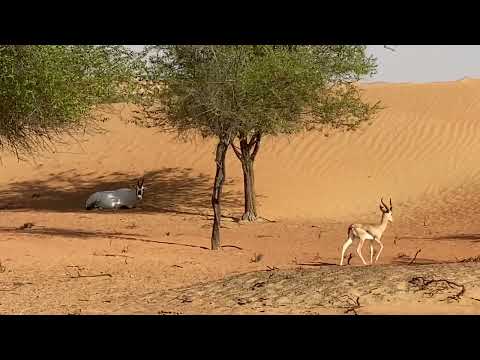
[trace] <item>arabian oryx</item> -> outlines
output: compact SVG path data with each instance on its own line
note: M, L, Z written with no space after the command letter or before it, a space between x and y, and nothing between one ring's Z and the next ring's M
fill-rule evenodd
M137 203L143 199L144 190L147 188L143 186L144 180L142 177L141 182L137 181L135 188L122 188L117 190L96 192L94 194L90 195L86 202L86 210L97 209L111 209L115 210L125 208L131 209L135 207Z

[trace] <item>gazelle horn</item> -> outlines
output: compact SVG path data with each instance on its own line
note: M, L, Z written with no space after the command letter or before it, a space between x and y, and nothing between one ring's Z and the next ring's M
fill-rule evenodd
M388 206L383 202L383 198L381 198L381 204L383 205L384 209L381 210L384 212L388 212Z

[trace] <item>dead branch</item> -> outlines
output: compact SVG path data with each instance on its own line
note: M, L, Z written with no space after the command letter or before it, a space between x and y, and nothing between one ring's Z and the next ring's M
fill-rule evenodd
M190 296L182 294L175 297L169 301L168 301L169 303L175 300L180 300L181 303L188 303L193 302L193 300Z
M166 311L161 310L157 312L157 314L162 315L181 315L182 313L180 312Z
M85 275L78 274L74 276L70 276L71 279L83 278L100 277L106 276L110 277L114 277L111 274L107 273L103 273L103 274Z
M434 288L429 291L427 291L428 286L434 284L441 284L441 283L445 284L450 288L461 288L456 294L450 296L440 301L453 300L459 301L461 296L465 293L465 286L445 279L435 279L427 280L423 277L419 277L414 277L408 282L411 284L419 288L417 291L424 291L429 297L433 297L435 294L439 293L443 290L445 290L445 286L439 289L438 288Z
M352 296L348 295L344 295L336 299L345 304L345 305L339 307L345 309L344 313L347 314L351 312L352 312L356 315L358 315L357 311L356 310L361 307L361 305L359 301L360 297L358 295L355 300ZM345 300L340 299L344 296Z
M29 223L25 223L21 226L16 228L18 230L30 229L31 228L34 226L34 223L28 222Z
M258 219L262 219L268 222L272 223L276 223L278 221L268 219L264 217L258 217Z
M266 282L262 281L264 282L261 281L256 283L252 286L251 290L255 290L257 288L265 286Z
M278 270L280 269L274 266L272 267L267 265L266 268L267 266L267 270L265 271L273 271Z
M134 258L134 257L126 255L120 254L101 254L93 253L94 256L98 256L113 257L117 257L130 258Z
M408 265L412 265L416 259L417 255L421 252L421 249L419 249L416 253L412 259L408 264Z
M198 248L206 250L210 250L208 247L196 245L187 244L170 242L153 240L138 238L137 238L126 239L128 240L133 241L138 241L152 243L163 244L170 245L174 245L181 246Z
M235 248L239 250L243 250L243 249L237 246L233 245L222 245L221 247L223 248L228 247Z
M303 266L328 266L332 265L336 266L337 265L336 263L320 262L313 262L309 263L296 263L296 265Z
M271 238L275 236L269 235L256 235L257 238Z

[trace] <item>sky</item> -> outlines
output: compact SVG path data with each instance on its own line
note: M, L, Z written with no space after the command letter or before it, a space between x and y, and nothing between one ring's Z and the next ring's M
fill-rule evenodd
M391 51L387 49L382 45L368 45L367 49L368 53L376 57L378 65L377 74L372 78L364 79L364 81L371 82L414 82L418 83L444 81L452 81L461 79L465 77L480 78L480 45L387 45L396 51ZM130 45L128 46L137 49L143 46L137 45Z
M421 83L425 82L448 81L458 80L465 77L480 78L480 45L388 45L396 51L390 51L382 45L369 45L367 51L378 59L378 66L377 73L373 79L365 79L369 81L402 82L417 82Z

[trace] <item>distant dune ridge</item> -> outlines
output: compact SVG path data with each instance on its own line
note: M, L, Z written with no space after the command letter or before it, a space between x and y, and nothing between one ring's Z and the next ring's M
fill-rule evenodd
M386 108L375 118L371 126L364 125L359 131L333 134L327 137L315 131L291 137L265 138L255 164L256 187L258 195L260 214L268 218L283 219L332 219L371 218L377 211L380 197L393 198L395 210L408 212L409 206L425 199L440 201L450 190L474 186L479 178L480 124L480 80L464 79L460 81L425 84L362 84L365 98L372 102L380 100ZM162 169L180 169L192 179L201 175L205 177L205 186L214 179L214 140L195 139L188 142L178 141L173 135L136 127L123 121L131 118L131 106L118 104L114 106L116 112L104 125L108 133L81 140L80 144L70 141L69 145L59 145L56 154L44 153L32 163L18 163L11 155L3 158L4 167L0 184L5 192L11 190L12 184L40 180L48 181L50 185L74 190L86 182L98 179L118 179L118 173L130 174L132 179ZM225 190L238 197L239 206L225 207L227 213L238 212L242 201L242 166L229 150L227 165L227 183ZM204 207L208 209L209 197L205 196ZM18 194L20 203L23 196Z

